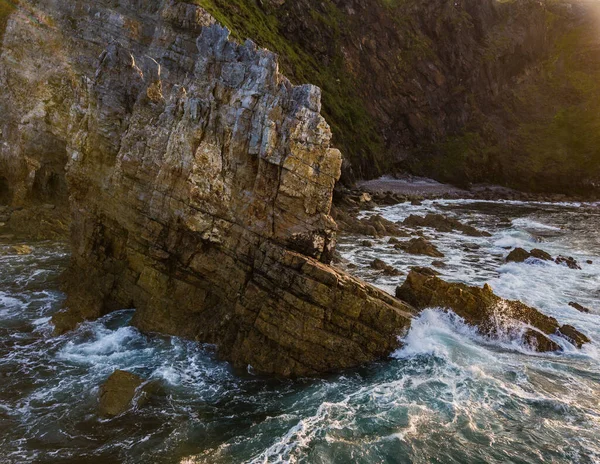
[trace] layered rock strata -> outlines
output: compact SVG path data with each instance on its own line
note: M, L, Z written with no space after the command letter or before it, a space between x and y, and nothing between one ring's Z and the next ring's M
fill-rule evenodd
M14 203L31 196L45 160L68 159L66 180L71 210L72 261L66 276L67 309L54 317L57 333L71 329L79 323L121 308L136 307L134 324L145 331L172 334L217 345L220 355L238 367L287 376L308 375L361 364L385 356L398 346L398 337L409 323L412 308L380 291L328 266L335 244L335 223L329 215L334 184L340 175L341 154L330 146L331 131L320 113L320 89L311 85L294 86L279 73L276 56L249 41L238 45L201 7L171 0L153 3L58 0L52 3L32 1L28 11L19 11L8 21L1 66L6 93L2 96L4 146L1 158L11 178L9 184ZM62 185L64 179L58 171L54 185Z

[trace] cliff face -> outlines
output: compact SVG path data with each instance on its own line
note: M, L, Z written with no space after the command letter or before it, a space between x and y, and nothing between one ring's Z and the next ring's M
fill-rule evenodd
M117 309L136 307L134 324L144 330L174 334L217 345L222 356L241 368L250 365L262 372L284 375L305 375L352 366L382 357L398 346L398 336L408 324L413 309L378 290L328 266L335 242L335 224L329 215L334 184L340 175L341 154L330 145L331 131L320 113L320 90L312 85L294 86L279 73L276 56L249 41L241 45L228 41L228 32L199 6L172 1L31 1L8 21L0 64L2 85L2 170L12 203L25 204L37 195L63 202L68 192L71 215L72 260L66 277L67 309L53 317L58 333Z
M593 2L542 0L434 0L425 2L414 0L268 0L196 0L241 37L252 37L258 43L280 53L285 74L301 82L312 82L324 89L324 114L333 127L334 144L340 148L352 167L344 170L345 179L372 177L402 169L456 183L495 182L523 189L573 193L593 191L600 182L600 154L595 136L599 122L596 109L600 103L600 86L597 73L599 47L597 7Z

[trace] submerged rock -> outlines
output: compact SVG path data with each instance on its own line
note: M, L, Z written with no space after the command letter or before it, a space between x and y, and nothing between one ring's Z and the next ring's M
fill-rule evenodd
M427 227L432 228L440 232L446 232L459 231L466 235L477 237L492 235L485 231L481 231L472 226L463 223L455 219L446 217L440 214L436 214L430 213L425 216L411 215L403 221L403 225L410 227Z
M421 237L411 239L407 242L402 242L395 245L394 248L399 249L411 254L422 255L433 257L444 257L443 253L437 249L437 247L424 238Z
M108 417L113 417L121 414L133 406L133 401L139 388L143 385L144 379L132 373L125 371L117 370L104 382L100 388L98 412L101 416ZM136 404L141 405L147 400L147 395L141 393Z
M439 307L452 310L464 319L466 323L477 327L482 333L494 335L512 328L513 321L518 321L535 328L536 330L528 329L525 333L525 341L539 351L553 351L559 349L559 345L547 337L547 335L557 335L567 339L578 347L589 341L587 337L571 326L560 326L557 320L542 313L518 301L503 299L494 294L490 286L486 284L483 288L473 287L458 283L449 283L428 272L421 272L412 269L403 285L396 288L396 296L420 310L430 307Z
M567 304L571 307L572 307L580 312L585 313L589 313L591 312L589 308L585 307L582 305L576 302L570 302Z

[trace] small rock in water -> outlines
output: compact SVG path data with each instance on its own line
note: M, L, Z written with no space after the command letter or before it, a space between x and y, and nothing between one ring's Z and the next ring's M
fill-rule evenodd
M120 370L116 370L104 383L100 388L99 409L99 414L104 417L113 417L123 413L133 405L133 401L137 391L144 382L144 379L132 373ZM140 405L147 401L148 396L142 392L138 399L137 404Z
M561 334L568 338L573 344L579 348L581 348L583 344L590 342L589 338L580 332L574 327L570 325L564 325L557 331Z
M594 264L593 263L593 261L591 260L587 260L586 263L590 265Z
M571 269L578 270L582 269L581 268L578 264L576 260L572 257L558 256L555 261L557 264L561 265L565 265Z
M443 268L447 267L446 263L442 262L444 261L437 260L436 261L432 261L431 265L435 267L442 268Z
M528 252L522 248L514 248L516 249L512 250L506 258L506 262L514 262L518 263L523 262L531 256L529 252Z
M31 254L33 250L30 246L26 245L16 245L12 247L12 250L16 252L19 255L26 255Z
M364 240L360 242L360 245L364 247L371 247L373 246L373 242L368 240Z
M375 259L372 263L371 261L370 268L378 270L383 271L384 274L390 276L397 276L402 274L400 271L389 265L382 260L380 259Z
M576 302L569 302L568 305L579 311L583 313L590 313L590 309L585 307L582 305Z
M438 250L436 246L427 241L425 238L420 237L418 238L414 238L406 242L400 243L395 245L395 249L399 249L411 254L431 256L432 257L444 257L444 254Z

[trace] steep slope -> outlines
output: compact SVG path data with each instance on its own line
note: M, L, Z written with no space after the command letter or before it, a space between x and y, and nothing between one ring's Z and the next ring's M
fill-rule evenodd
M600 177L600 159L595 138L598 119L594 109L599 103L597 88L598 46L596 4L592 2L570 2L559 0L436 0L425 2L413 0L294 0L195 0L241 37L249 37L280 54L284 71L296 81L310 81L323 88L324 114L332 126L335 142L353 166L344 170L344 179L372 177L402 169L461 184L490 181L530 190L571 191L591 191Z

